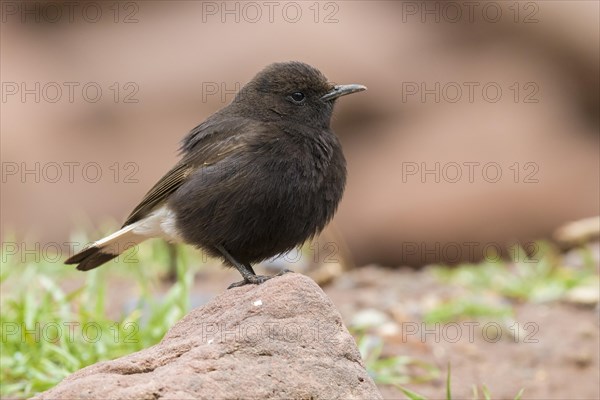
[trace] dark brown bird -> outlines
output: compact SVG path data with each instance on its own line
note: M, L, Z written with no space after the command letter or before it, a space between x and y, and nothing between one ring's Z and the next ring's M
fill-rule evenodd
M261 283L272 277L256 275L251 265L293 249L321 231L332 218L341 199L346 180L346 164L339 141L329 127L335 99L367 88L361 85L333 85L316 69L301 62L286 62L269 65L243 87L232 102L196 127L183 139L181 148L182 158L147 194L126 220L122 229L98 241L66 260L66 264L78 264L77 269L85 271L95 268L116 257L127 248L153 237L161 237L172 242L183 242L203 249L213 256L221 257L227 265L235 267L244 279L229 287Z

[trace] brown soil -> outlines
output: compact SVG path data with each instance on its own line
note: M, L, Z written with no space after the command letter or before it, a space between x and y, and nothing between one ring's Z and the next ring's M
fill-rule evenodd
M480 398L482 385L487 386L494 399L513 399L520 389L524 388L523 399L600 399L599 376L599 322L598 309L559 302L540 304L525 303L513 305L515 312L510 328L498 332L493 321L463 321L453 325L440 325L427 328L422 324L421 313L432 299L445 297L453 290L437 280L428 269L417 271L410 269L395 270L372 266L347 272L324 290L337 306L347 326L351 326L358 312L366 310L376 310L384 313L387 318L386 322L372 330L373 334L381 336L384 344L382 357L397 356L408 356L435 366L440 370L439 378L423 383L406 383L406 387L431 399L445 398L445 383L448 362L451 366L453 399L473 398L473 385L478 385ZM226 288L228 284L239 279L238 272L211 267L196 276L193 305L198 305ZM386 399L405 398L399 389L392 386L379 384L380 390ZM521 333L515 337L517 326Z

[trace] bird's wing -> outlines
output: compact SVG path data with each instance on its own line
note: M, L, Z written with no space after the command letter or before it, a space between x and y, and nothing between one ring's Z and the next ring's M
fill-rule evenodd
M187 177L198 169L214 164L232 153L239 151L245 146L244 133L248 131L240 120L234 119L210 124L204 123L193 129L184 140L182 148L185 156L149 190L140 203L136 206L127 219L123 226L124 227L142 219L161 204L186 181Z
M141 201L130 214L123 226L124 227L129 225L142 219L155 209L157 205L162 204L175 190L181 186L188 174L192 172L193 168L185 163L180 162L160 179L148 192Z

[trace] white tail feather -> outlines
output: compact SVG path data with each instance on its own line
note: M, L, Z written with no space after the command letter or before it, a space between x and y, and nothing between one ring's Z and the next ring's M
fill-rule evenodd
M148 236L140 235L135 233L134 230L136 224L131 224L108 236L93 243L92 246L100 248L103 253L112 254L117 255L149 238Z

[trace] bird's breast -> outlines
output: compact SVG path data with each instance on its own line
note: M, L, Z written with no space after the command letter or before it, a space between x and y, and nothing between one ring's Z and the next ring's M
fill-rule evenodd
M241 262L252 262L264 259L291 249L320 231L332 217L342 196L346 177L345 163L339 145L296 141L279 140L263 141L259 147L247 147L243 154L238 153L194 173L172 198L171 205L177 213L177 228L182 232L186 242L209 248L217 244L223 245Z

